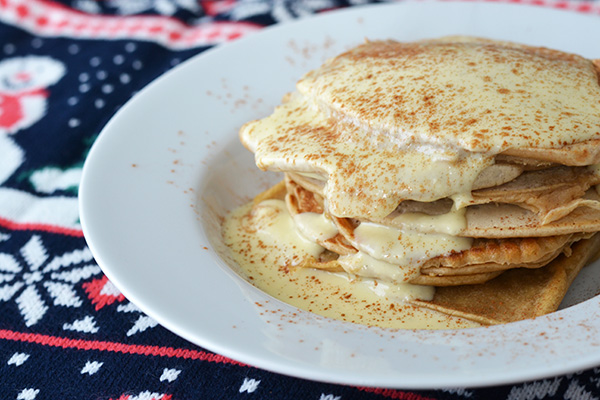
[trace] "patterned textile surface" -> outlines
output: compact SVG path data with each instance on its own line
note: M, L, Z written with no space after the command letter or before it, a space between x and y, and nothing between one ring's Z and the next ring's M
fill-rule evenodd
M370 2L354 0L249 0L245 1L149 0L0 0L0 400L83 399L170 399L312 399L316 400L383 399L423 400L428 399L600 399L600 368L538 381L498 387L415 391L357 387L306 381L245 366L194 345L169 332L127 300L103 274L86 245L78 219L77 194L82 166L89 148L107 121L134 93L177 64L213 46L250 34L262 27L313 14ZM557 2L551 6L598 14L599 6L592 2Z

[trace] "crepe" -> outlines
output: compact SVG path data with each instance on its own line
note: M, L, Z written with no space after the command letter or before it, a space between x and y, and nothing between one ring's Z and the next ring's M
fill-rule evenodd
M582 268L586 265L595 254L600 244L600 234L595 234L591 239L583 240L575 245L570 255L562 255L546 267L539 269L520 269L509 271L483 285L473 285L438 288L432 301L414 300L410 303L447 314L461 317L487 325L500 324L538 317L547 314L556 310L574 279Z
M503 205L516 205L530 212L528 216L537 220L540 227L561 219L571 213L578 208L584 207L588 208L587 212L592 212L596 217L600 216L600 199L594 187L600 183L600 175L593 170L583 167L567 167L561 166L525 172L516 174L518 170L501 165L496 168L489 168L483 171L484 179L477 179L484 188L480 188L474 185L474 189L471 193L472 198L465 200L464 206L471 206L485 204L492 204L496 207ZM448 198L446 201L400 204L394 213L375 221L385 223L394 226L394 217L406 212L418 212L437 215L449 212L452 208L453 202ZM289 174L293 179L306 189L322 196L324 182L297 174ZM469 222L471 229L477 229L478 225L474 215ZM600 224L584 228L589 231L600 230ZM496 214L504 216L508 215L509 211L502 210ZM495 186L492 182L492 178L487 178L488 174L496 176ZM493 221L499 227L503 225L502 220ZM488 218L487 226L491 225ZM406 211L409 206L411 211ZM547 228L544 232L550 232Z
M544 266L562 253L568 250L572 243L592 235L584 233L572 233L564 235L541 237L525 237L498 239L476 239L468 250L441 255L422 262L420 266L420 276L416 276L408 281L412 283L439 286L446 286L481 283L493 278L503 271L516 268L539 268ZM293 181L290 177L286 177L285 183L287 191L286 200L290 214L295 215L305 212L314 213L323 213L323 201L318 194L308 191ZM336 236L318 242L326 249L342 256L355 253L359 251L352 245L354 229L360 222L347 219L333 218L340 232ZM339 262L328 260L321 266L316 259L305 266L333 271L345 271Z
M447 37L407 43L392 40L368 41L334 58L300 78L295 89L268 117L245 124L240 131L241 142L254 154L258 168L284 173L285 181L255 200L282 197L299 233L324 249L318 256L305 257L295 268L313 268L346 274L353 279L374 279L394 285L436 286L434 300L411 298L411 303L486 324L502 323L536 316L555 310L575 275L596 251L600 226L600 62L557 50L474 37Z

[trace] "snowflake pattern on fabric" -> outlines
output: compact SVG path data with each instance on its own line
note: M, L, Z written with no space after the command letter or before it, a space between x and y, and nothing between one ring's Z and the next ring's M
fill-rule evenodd
M194 345L168 331L126 299L99 268L85 242L79 221L77 191L85 157L100 131L117 110L152 80L189 58L216 45L240 38L267 26L339 8L376 2L368 0L59 0L0 0L0 400L82 399L141 400L210 399L310 399L319 400L374 399L433 400L496 399L516 400L551 399L593 400L600 397L600 367L567 376L492 388L451 388L432 391L409 391L311 382L257 369ZM573 5L582 12L593 10L592 1Z
M50 307L56 306L63 307L80 307L83 303L75 290L74 285L94 275L102 274L100 268L94 263L91 252L86 248L51 257L44 246L40 236L34 234L20 250L20 257L5 253L0 253L0 279L5 282L0 288L0 301L14 301L25 323L29 327L38 323L44 316Z

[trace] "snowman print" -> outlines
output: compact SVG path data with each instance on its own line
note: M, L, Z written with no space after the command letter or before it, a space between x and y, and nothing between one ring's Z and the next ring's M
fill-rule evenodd
M25 57L15 57L0 61L0 184L4 183L24 161L24 152L12 138L12 136L36 123L46 114L48 93L48 88L58 82L65 75L65 68L63 64L49 57L41 56L27 56Z

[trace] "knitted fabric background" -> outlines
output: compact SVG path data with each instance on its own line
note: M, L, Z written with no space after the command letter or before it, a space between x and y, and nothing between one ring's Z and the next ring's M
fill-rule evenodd
M412 391L347 386L313 382L272 373L240 363L198 347L164 329L125 298L103 274L87 246L79 222L77 194L83 164L91 145L112 115L140 89L181 62L213 46L240 38L270 25L337 9L371 2L356 0L248 0L244 1L148 0L0 0L0 400L85 399L139 400L212 399L419 400L514 399L600 399L600 368L548 379L499 387ZM528 3L597 15L600 24L600 3L533 0Z

